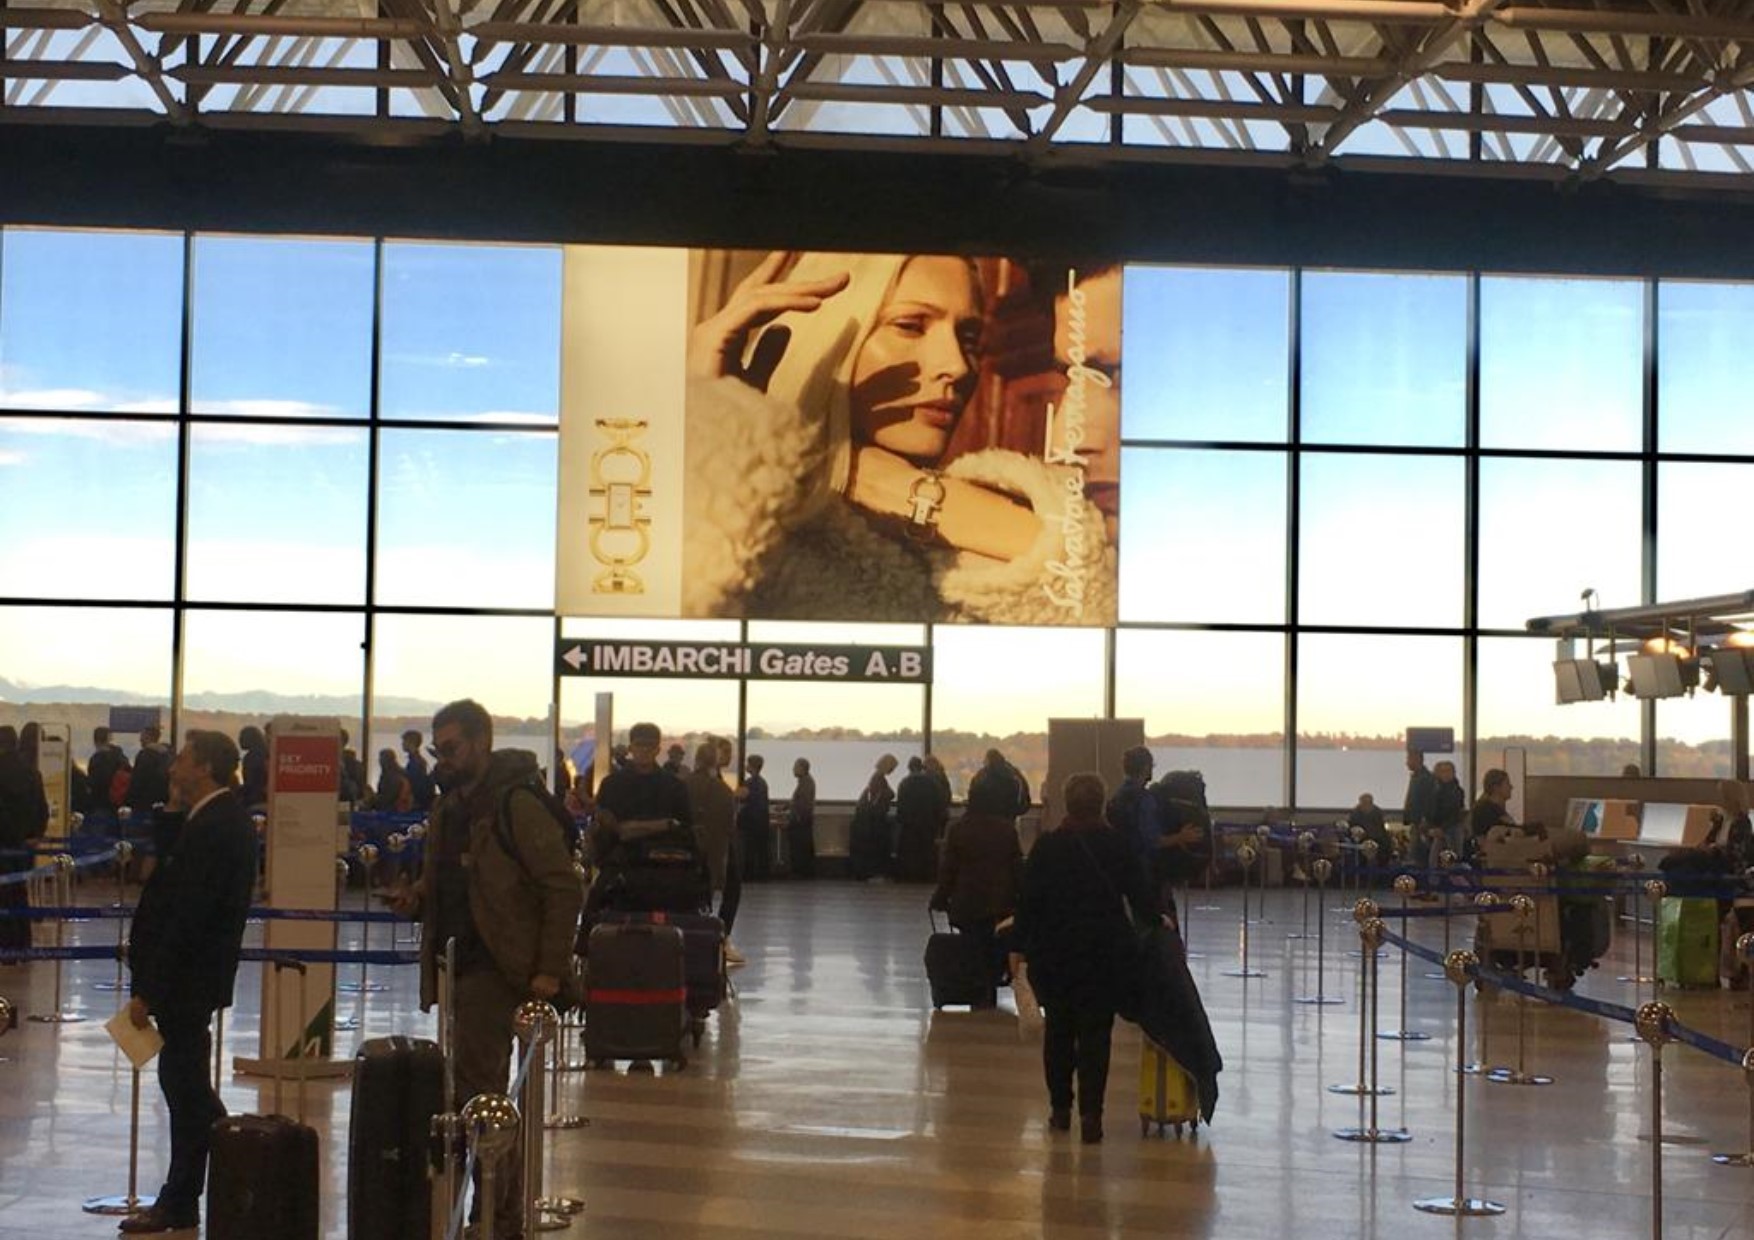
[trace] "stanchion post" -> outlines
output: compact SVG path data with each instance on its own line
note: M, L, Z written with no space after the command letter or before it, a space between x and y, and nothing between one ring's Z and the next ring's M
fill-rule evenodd
M72 903L72 875L75 869L74 859L66 853L60 853L53 858L51 879L54 901L62 913L55 919L54 944L57 954L55 962L53 992L53 1010L47 1014L35 1014L28 1017L31 1022L54 1024L81 1023L87 1019L83 1014L63 1012L64 961L59 954L65 946L65 911Z
M116 974L113 982L100 980L92 984L93 990L109 993L125 993L124 968L126 949L128 919L120 914L126 905L126 871L134 850L130 842L121 839L115 846L117 874L117 891L113 909L117 911L116 964Z
M450 1113L433 1115L429 1131L429 1180L431 1196L428 1240L448 1240L449 1224L458 1198L464 1152L462 1146L463 1123L460 1116Z
M1381 1129L1378 1122L1378 1097L1394 1092L1379 1085L1378 1037L1372 1036L1368 1039L1370 1049L1368 1087L1360 1104L1368 1097L1368 1123L1356 1127L1337 1130L1334 1135L1346 1141L1375 1144L1409 1142L1412 1136L1404 1129ZM1377 951L1384 939L1384 923L1374 914L1360 925L1361 957L1361 990L1368 992L1368 1030L1374 1034L1378 1013L1378 998L1380 978Z
M1650 1045L1652 1050L1652 1211L1651 1232L1652 1240L1661 1240L1663 1232L1663 1191L1662 1168L1663 1127L1662 1108L1662 1046L1671 1039L1669 1029L1674 1013L1668 1004L1653 1001L1641 1005L1637 1010L1635 1025L1638 1036Z
M1286 939L1305 940L1311 937L1309 931L1310 888L1312 884L1310 864L1315 838L1312 832L1305 831L1297 835L1295 841L1294 865L1302 874L1302 904L1300 930L1286 934Z
M1413 1203L1416 1210L1437 1215L1472 1217L1504 1214L1505 1207L1493 1201L1468 1197L1464 1190L1465 1117L1465 1083L1457 1083L1454 1155L1454 1196L1419 1199ZM1467 1049L1466 995L1471 973L1478 965L1477 957L1470 951L1451 951L1445 957L1445 976L1455 986L1457 995L1456 1072L1466 1071L1459 1062Z
M447 940L440 958L442 962L440 1005L438 1024L439 1039L444 1062L444 1109L447 1114L455 1112L457 1095L455 1069L456 1046L455 1041L455 970L457 939L453 937Z
M1529 1086L1540 1086L1553 1084L1553 1077L1527 1073L1526 1061L1528 996L1519 991L1517 995L1517 1063L1515 1068L1501 1067L1488 1072L1486 1078L1490 1083ZM1535 910L1534 900L1526 894L1518 893L1509 902L1515 916L1518 941L1518 976L1524 980L1529 966L1529 939L1534 930L1532 915Z
M1372 965L1376 958L1376 946L1370 946L1361 951L1359 975L1359 1027L1358 1078L1354 1084L1329 1086L1329 1092L1349 1096L1364 1096L1378 1093L1391 1094L1395 1092L1392 1087L1379 1087L1367 1080L1367 1048L1374 1049L1372 998ZM1371 936L1364 931L1371 921L1379 919L1380 908L1373 900L1365 897L1357 900L1353 907L1353 915L1360 929L1361 941Z
M1643 898L1646 886L1635 881L1633 885L1633 931L1634 965L1631 975L1622 975L1615 980L1641 986L1653 980L1644 975L1642 966ZM1633 853L1626 858L1626 865L1635 873L1642 871L1644 860L1641 854ZM1653 937L1653 958L1655 954L1655 945Z
M1490 1033L1489 1010L1483 1005L1480 1020L1480 1058L1472 1063L1459 1065L1455 1071L1464 1075L1482 1075L1492 1071L1488 1050ZM1480 917L1484 918L1499 902L1497 895L1490 891L1482 891L1476 895L1474 903L1481 910ZM1479 991L1483 1000L1487 997L1489 982L1482 972L1479 976ZM1476 959L1476 967L1480 962Z
M1267 976L1263 971L1251 968L1249 961L1250 935L1249 918L1249 872L1256 858L1256 851L1252 844L1245 842L1236 851L1242 870L1242 914L1240 926L1241 934L1241 968L1226 971L1225 975L1245 980Z
M1747 1151L1740 1154L1713 1154L1713 1162L1719 1166L1754 1167L1754 984L1747 991L1749 998L1749 1014L1747 1048L1741 1063L1749 1093L1749 1118ZM1736 940L1734 948L1745 972L1754 972L1754 933L1745 933Z
M1315 880L1317 888L1317 991L1315 995L1294 998L1293 1002L1300 1004L1322 1006L1337 1004L1344 1002L1339 996L1329 997L1325 995L1325 888L1332 871L1332 863L1326 858L1318 857L1311 863L1310 872Z
M1453 884L1453 869L1458 858L1454 851L1444 850L1438 855L1441 868L1443 937L1442 955L1447 959L1452 948ZM1447 974L1441 971L1424 974L1429 980L1446 980Z
M83 1202L82 1209L86 1213L110 1216L127 1216L143 1212L153 1207L156 1201L154 1196L141 1197L137 1194L139 1143L141 1079L140 1069L132 1066L128 1183L126 1195L93 1198Z
M548 1197L543 1191L544 1153L544 1125L542 1115L546 1084L545 1050L554 1038L559 1019L556 1009L544 1002L531 1000L520 1007L514 1017L513 1025L521 1055L529 1055L530 1065L525 1077L520 1109L525 1118L523 1129L523 1197L526 1234L568 1226L573 1213L582 1208L582 1203Z
M1399 1026L1396 1030L1378 1033L1380 1039L1403 1042L1429 1040L1430 1034L1408 1030L1408 961L1409 953L1404 947L1400 954ZM1409 897L1417 890L1418 882L1414 875L1405 873L1395 877L1393 889L1399 898L1399 905L1402 916L1402 936L1410 939L1410 926L1406 916L1409 906ZM1373 971L1376 967L1374 953L1372 959Z
M516 1148L518 1140L519 1112L511 1101L502 1094L479 1094L465 1105L461 1117L470 1150L474 1152L480 1172L478 1232L484 1236L496 1235L496 1219L497 1187L501 1164Z
M1265 909L1265 896L1269 870L1268 859L1274 847L1271 827L1264 823L1256 827L1256 851L1261 867L1256 883L1256 907L1254 920L1257 924L1266 922Z

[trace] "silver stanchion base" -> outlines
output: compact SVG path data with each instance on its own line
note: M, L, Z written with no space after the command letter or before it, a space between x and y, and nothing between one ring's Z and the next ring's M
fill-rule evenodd
M1666 1133L1661 1137L1662 1144L1667 1145L1690 1147L1696 1147L1705 1144L1704 1139L1698 1137ZM1650 1134L1642 1133L1637 1136L1638 1141L1649 1143L1652 1139Z
M1335 996L1316 995L1318 996L1303 996L1293 998L1292 1002L1301 1005L1338 1005L1347 1002L1343 997Z
M1360 1083L1355 1084L1333 1085L1327 1087L1330 1093L1349 1096L1393 1096L1396 1092L1394 1087L1378 1085L1374 1090L1368 1084Z
M1392 1143L1406 1143L1412 1140L1410 1133L1404 1129L1380 1129L1365 1127L1348 1127L1334 1130L1333 1134L1336 1138L1350 1142L1375 1144Z
M1210 912L1216 912L1223 911L1222 906L1218 906L1207 904L1193 906L1191 911Z
M590 1122L588 1118L575 1115L551 1116L544 1121L544 1128L550 1130L574 1130L588 1126Z
M124 1196L93 1197L82 1204L82 1211L91 1214L111 1216L129 1216L149 1210L155 1205L156 1197L152 1195L140 1196Z
M1362 959L1362 952L1355 950L1346 952L1347 957L1353 959ZM1376 959L1380 961L1387 958L1387 953L1379 950L1376 954Z
M1471 1198L1435 1197L1417 1200L1413 1203L1414 1209L1426 1213L1453 1216L1491 1216L1502 1215L1506 1208L1501 1204L1487 1200Z
M1507 1072L1508 1068L1490 1065L1478 1061L1473 1063L1459 1066L1453 1070L1457 1075L1476 1076L1483 1076Z
M31 1015L27 1018L29 1022L49 1024L65 1024L86 1022L89 1018L83 1015L61 1012L56 1013Z
M1448 975L1442 972L1428 972L1421 975L1424 979L1432 980L1449 981Z
M1223 976L1246 979L1263 978L1268 975L1263 971L1251 968L1224 971Z
M1316 938L1317 936L1313 934L1302 932L1289 932L1283 937L1287 940L1303 940Z
M1712 1154L1712 1161L1715 1165L1730 1167L1754 1167L1754 1150L1748 1153L1740 1154Z
M1423 1032L1402 1030L1380 1032L1376 1035L1379 1039L1402 1042L1429 1041L1432 1035Z
M535 1204L539 1212L545 1214L555 1214L569 1217L584 1212L585 1202L578 1197L546 1197L538 1199Z
M1542 1086L1554 1084L1553 1078L1537 1074L1526 1073L1515 1069L1499 1068L1485 1075L1488 1083L1527 1086Z
M346 982L338 983L335 989L339 992L353 994L365 993L370 994L384 993L388 988L385 984L373 981L367 983L363 989L358 982Z

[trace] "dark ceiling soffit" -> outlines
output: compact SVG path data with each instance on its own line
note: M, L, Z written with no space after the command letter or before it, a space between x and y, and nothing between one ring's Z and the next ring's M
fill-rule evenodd
M0 123L0 223L557 242L1007 253L1155 261L1754 279L1754 177L1746 190L1608 180L1586 184L1528 175L1460 175L1456 169L1385 171L1386 160L1336 161L1318 171L1292 166L1287 158L1112 163L1061 152L1029 163L1014 154L782 147L753 152L722 142L558 141L500 135L470 143L451 133L386 142L349 135Z

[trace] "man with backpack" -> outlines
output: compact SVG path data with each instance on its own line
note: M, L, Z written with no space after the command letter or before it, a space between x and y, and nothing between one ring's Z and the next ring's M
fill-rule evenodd
M433 718L435 774L444 791L430 817L427 864L420 887L397 899L397 911L422 917L421 1004L427 1010L437 1001L437 958L447 942L455 939L455 1072L459 1105L482 1093L504 1093L509 1080L514 1014L528 1000L554 1001L571 975L572 952L582 895L563 825L552 811L535 756L523 750L493 750L491 717L480 704L467 699L447 704ZM499 1240L522 1235L522 1177L514 1160L500 1176L495 1214Z
M698 912L711 901L711 881L704 853L694 835L690 797L684 784L657 762L662 736L656 724L641 722L629 729L628 763L609 773L598 788L596 821L589 839L589 850L600 871L586 905L586 933L600 908L615 908L630 911Z

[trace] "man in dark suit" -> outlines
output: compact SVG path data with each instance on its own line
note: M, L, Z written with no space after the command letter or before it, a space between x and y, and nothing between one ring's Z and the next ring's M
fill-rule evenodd
M245 808L233 789L240 761L237 746L220 732L193 731L169 767L169 800L154 827L159 861L141 894L132 927L128 958L132 980L129 1017L138 1028L155 1021L165 1042L159 1057L159 1079L170 1116L171 1163L153 1209L123 1219L119 1230L130 1235L195 1228L206 1175L211 1126L227 1112L210 1082L210 1025L214 1010L231 1005L242 938L257 871L256 838Z

